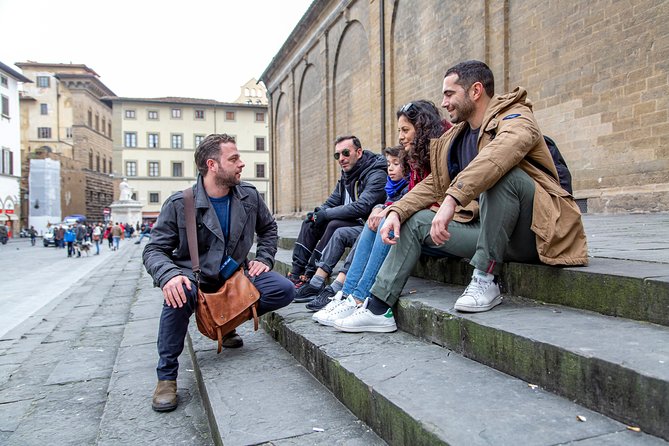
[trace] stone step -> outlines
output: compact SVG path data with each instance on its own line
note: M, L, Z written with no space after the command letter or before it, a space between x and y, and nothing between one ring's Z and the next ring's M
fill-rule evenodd
M189 327L188 348L193 359L196 376L212 432L214 443L228 446L269 444L278 445L382 445L387 444L347 409L301 365L266 333L262 330L254 332L251 322L242 325L237 330L244 340L244 346L239 349L224 349L220 354L216 354L216 343L200 334L193 320Z
M665 445L665 440L643 433L630 430L626 425L523 381L464 357L454 351L423 341L412 335L401 331L391 334L347 334L314 323L302 304L293 304L269 315L263 320L266 330L359 418L365 422L391 445L539 445L576 444Z
M97 439L95 444L99 446L148 444L162 445L185 444L195 446L210 446L214 444L195 379L194 368L189 353L182 354L179 359L180 365L178 383L179 406L174 411L167 413L157 413L151 409L151 397L156 384L156 364L157 360L156 341L163 298L161 290L153 287L152 278L142 268L129 312L128 322L125 326L107 390L107 399L100 423ZM141 261L138 255L135 261Z
M640 426L645 431L669 439L669 425L666 421L669 412L669 327L602 315L598 313L538 302L507 294L504 304L487 313L466 314L455 311L452 306L463 290L463 286L457 286L411 277L394 312L400 330L450 349L484 364L542 387L626 423ZM277 255L277 269L287 271L286 250Z
M664 263L598 258L591 258L588 267L555 267L515 263L505 263L500 278L505 291L515 295L550 303L598 312L605 315L621 317L669 326L669 264ZM471 279L472 267L465 261L422 255L412 274L417 277L458 285L467 285ZM279 237L280 249L276 257L289 268L295 238L287 237Z

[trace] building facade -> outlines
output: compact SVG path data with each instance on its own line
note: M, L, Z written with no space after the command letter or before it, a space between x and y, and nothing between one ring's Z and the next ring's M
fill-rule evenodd
M269 152L267 142L268 129L267 120L267 106L254 101L250 104L244 99L242 103L225 103L212 100L171 97L150 99L138 98L113 97L105 100L114 108L112 122L114 146L113 173L116 178L125 178L133 191L133 198L143 204L143 220L151 221L157 218L163 202L172 194L192 185L198 175L194 160L194 150L207 135L214 133L225 133L234 136L243 161L247 164L242 173L242 179L255 185L261 195L267 202L271 201L269 182Z
M31 62L16 63L33 83L26 85L21 95L22 113L22 159L24 163L22 182L22 192L30 197L29 201L24 203L24 221L29 214L31 223L43 228L47 223L55 223L67 215L80 214L93 221L102 221L105 209L112 202L113 194L112 159L112 123L111 106L101 101L102 97L114 96L113 92L102 83L94 70L82 64L54 64ZM30 164L41 167L43 163L30 163L30 160L47 159L59 161L61 190L59 206L53 205L49 196L39 196L36 191L30 191L30 184L39 185L42 178L33 177L39 173L30 171Z
M19 95L19 83L30 83L30 80L9 66L0 61L0 151L0 225L7 225L13 235L18 234L20 218L20 206L22 198L20 192L21 159L20 154L20 124Z
M567 2L545 2L538 0L483 0L468 2L433 0L315 0L261 77L269 92L270 133L275 213L286 214L310 209L322 202L334 185L339 171L334 160L325 166L323 160L331 160L332 141L339 134L356 134L365 146L377 152L396 141L396 109L414 99L428 99L440 105L442 79L447 68L466 59L484 60L495 73L496 93L510 91L518 85L525 87L543 132L555 139L572 172L575 198L590 212L669 211L669 16L669 2L658 0ZM293 175L275 175L291 171Z

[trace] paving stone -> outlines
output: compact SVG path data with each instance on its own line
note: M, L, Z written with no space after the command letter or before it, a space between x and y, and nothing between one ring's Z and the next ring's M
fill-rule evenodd
M18 401L0 404L0 431L8 432L12 432L16 430L22 418L28 411L32 403L31 399L30 400Z
M116 348L86 347L78 347L71 350L63 360L59 361L47 380L47 384L62 384L79 381L84 381L99 378L108 379L114 363L117 351Z
M126 331L121 343L121 347L137 346L146 344L150 344L153 348L155 354L159 323L159 314L160 307L158 307L157 311L154 311L154 317L150 319L143 319L135 321L131 321L126 324Z
M16 429L6 442L7 446L22 445L50 444L57 445L74 445L93 444L96 438L100 418L106 397L106 379L72 383L58 386L50 386L49 390L42 398L34 400L28 415L23 417Z
M118 344L122 338L124 330L124 325L105 326L87 326L82 329L74 346L77 347L96 347L105 348L111 344Z
M617 432L609 434L598 436L564 444L579 446L628 446L632 445L645 446L666 446L666 442L655 437L645 434L641 432L637 433L626 429L625 431Z

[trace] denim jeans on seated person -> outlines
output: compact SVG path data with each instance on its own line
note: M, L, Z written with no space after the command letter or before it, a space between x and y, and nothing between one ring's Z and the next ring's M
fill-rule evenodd
M173 308L163 303L158 336L158 351L160 356L157 368L158 380L176 380L178 373L178 358L183 350L190 317L195 310L197 299L197 288L193 282L190 292L184 285L187 301L181 308ZM292 282L276 272L270 271L261 274L255 278L254 284L260 293L258 312L259 316L288 305L293 301L295 291Z
M342 291L344 296L351 294L359 300L363 300L369 296L369 291L375 280L376 276L382 265L390 249L390 245L384 244L381 238L380 231L372 231L366 224L356 243L355 252L353 259L347 273L346 279ZM380 222L378 229L382 226L385 221L385 219Z

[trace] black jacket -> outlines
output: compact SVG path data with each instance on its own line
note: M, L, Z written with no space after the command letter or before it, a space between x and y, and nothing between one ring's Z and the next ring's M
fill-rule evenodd
M232 188L230 207L230 231L227 252L240 265L244 263L257 235L256 259L273 268L278 239L277 224L266 205L253 185L244 182ZM143 262L155 285L162 288L170 279L178 275L185 275L195 281L187 241L183 196L183 192L177 192L166 200L155 225L151 231L151 239L143 251ZM198 180L194 187L198 248L201 272L200 279L202 286L206 289L217 288L222 284L219 275L220 266L225 256L225 239L216 213L208 198L201 179L198 175Z
M333 192L323 204L320 209L326 209L327 220L339 219L348 220L366 219L376 204L384 203L386 197L385 186L387 175L387 162L384 156L375 154L365 149L362 156L350 172L342 172L342 175ZM345 205L345 191L348 191L352 201Z

